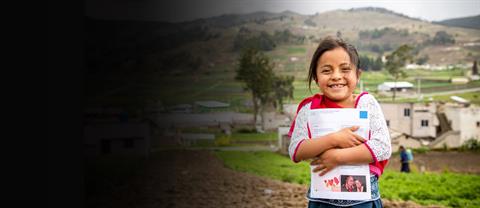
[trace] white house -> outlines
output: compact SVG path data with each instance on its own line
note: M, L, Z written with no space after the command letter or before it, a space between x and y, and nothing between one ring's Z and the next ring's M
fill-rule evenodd
M449 105L445 106L444 110L447 117L448 121L451 125L452 129L459 132L459 145L463 144L466 140L473 139L480 140L480 107L474 106L467 107L455 105Z
M117 122L115 123L90 123L84 127L84 139L85 155L88 157L92 157L104 155L132 155L148 157L150 150L151 136L152 134L150 124L146 122Z
M397 91L405 91L411 89L413 89L413 84L412 84L408 82L385 82L377 86L377 89L380 91L393 91L394 89Z
M436 115L436 104L434 103L427 104L415 103L380 103L388 127L393 130L397 132L404 133L410 137L425 138L432 138L432 139L437 137L437 128L439 125L439 121Z
M469 81L470 80L466 77L452 77L450 80L452 84L467 84Z

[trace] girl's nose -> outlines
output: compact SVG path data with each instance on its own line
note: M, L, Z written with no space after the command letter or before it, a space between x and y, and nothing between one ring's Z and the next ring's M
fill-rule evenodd
M332 74L331 79L336 80L337 80L342 78L342 73L341 75L340 70L336 69L334 69Z

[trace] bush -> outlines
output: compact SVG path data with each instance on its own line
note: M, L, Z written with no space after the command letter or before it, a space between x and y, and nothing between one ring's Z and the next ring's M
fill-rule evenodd
M479 141L472 138L473 139L470 139L464 142L464 144L459 148L462 150L479 151L480 149L480 143Z
M231 140L230 136L224 135L221 136L216 138L215 141L215 145L218 146L229 146L231 144Z
M289 183L294 182L295 177L296 179L295 175L288 173L283 173L285 174L281 175L281 179L283 182L287 182Z
M237 133L257 133L256 129L254 128L241 128L237 130Z
M415 153L419 153L420 154L426 153L431 150L427 147L419 147L421 148L413 149L414 154Z

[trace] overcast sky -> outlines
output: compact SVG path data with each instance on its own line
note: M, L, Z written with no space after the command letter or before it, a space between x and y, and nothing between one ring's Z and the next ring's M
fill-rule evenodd
M381 7L413 17L431 21L436 21L453 18L478 15L480 14L480 0L378 0L374 1L360 0L352 1L354 0L171 0L168 3L163 0L86 0L86 15L94 17L112 19L138 19L168 21L173 22L186 21L195 19L234 13L239 14L260 11L281 12L286 10L290 10L302 14L313 14L317 12L321 13L327 11L338 9L346 9L362 7Z

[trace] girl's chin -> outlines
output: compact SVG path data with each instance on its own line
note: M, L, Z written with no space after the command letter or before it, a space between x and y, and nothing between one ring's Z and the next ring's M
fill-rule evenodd
M325 94L330 100L335 101L342 101L348 98L349 96L343 93L339 94L335 93L325 93Z

